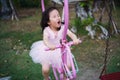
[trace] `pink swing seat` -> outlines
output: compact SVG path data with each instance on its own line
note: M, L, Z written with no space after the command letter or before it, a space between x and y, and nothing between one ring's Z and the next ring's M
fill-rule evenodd
M120 80L120 72L115 72L113 73L107 74L100 76L100 79L103 80Z

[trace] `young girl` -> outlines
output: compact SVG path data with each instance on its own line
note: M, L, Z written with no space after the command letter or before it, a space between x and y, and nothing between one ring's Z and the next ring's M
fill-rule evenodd
M64 25L61 24L61 18L58 10L56 9L58 8L52 7L49 8L45 11L43 12L42 16L41 25L43 33L43 41L38 41L34 43L33 44L31 48L30 55L31 56L33 61L36 63L40 63L42 66L42 73L44 77L45 80L49 80L49 70L51 65L56 65L54 66L60 67L61 61L62 61L61 58L61 50L60 48L56 49L55 49L57 45L60 45L60 41L62 38L63 37ZM75 34L74 34L69 30L67 30L67 35L73 40L74 44L78 44L79 42L79 38L78 40ZM48 48L51 50L47 51L44 49L48 49Z

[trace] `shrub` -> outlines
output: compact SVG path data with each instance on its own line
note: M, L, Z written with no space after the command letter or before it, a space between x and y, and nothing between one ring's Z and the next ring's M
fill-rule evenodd
M22 8L26 8L35 7L40 7L41 5L41 4L40 0L13 0L15 6ZM45 1L45 5L47 5L49 1L50 0L45 0L44 3Z

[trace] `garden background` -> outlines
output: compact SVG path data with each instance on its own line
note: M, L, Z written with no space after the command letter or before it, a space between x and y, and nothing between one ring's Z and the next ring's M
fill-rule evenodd
M43 80L43 77L41 71L41 66L42 65L33 63L32 59L29 55L29 51L31 46L33 42L40 40L42 40L42 33L40 25L41 15L41 9L40 0L13 0L14 6L16 10L19 20L20 21L8 19L6 20L1 19L0 22L0 78L6 77L10 77L11 79L12 80ZM87 35L88 32L84 30L84 26L81 27L83 28L79 27L80 31L76 34L83 40L81 44L72 47L72 51L75 57L78 64L79 70L77 74L77 80L98 80L104 64L105 55L106 51L106 39L99 39L97 38L91 39L91 37ZM120 72L120 34L112 33L109 38L108 49L108 56L107 61L106 74L110 73L119 72ZM120 30L120 7L119 0L114 0L116 5L116 9L112 13L114 18L117 23L118 29L119 32ZM70 28L74 25L80 25L80 23L76 21L76 17L74 5L71 4L69 10L70 8L70 23L69 21ZM45 3L46 7L53 5L49 0L45 0ZM52 78L52 80L54 80L52 70L50 71L50 75ZM62 10L62 6L60 5L56 5L60 10L61 12ZM0 2L0 10L2 6ZM103 18L103 22L107 22L104 19ZM106 25L107 23L103 25L107 26ZM106 17L104 14L104 18Z

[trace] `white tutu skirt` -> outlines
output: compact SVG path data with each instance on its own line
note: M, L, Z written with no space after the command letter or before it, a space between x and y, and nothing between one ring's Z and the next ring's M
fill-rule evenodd
M61 49L60 48L53 50L46 51L45 49L49 48L45 46L43 42L44 41L38 41L34 43L33 43L31 47L30 54L29 54L32 58L33 62L42 64L46 64L44 63L57 66L60 66L61 65L61 61L62 61L61 57L62 53L61 55Z

